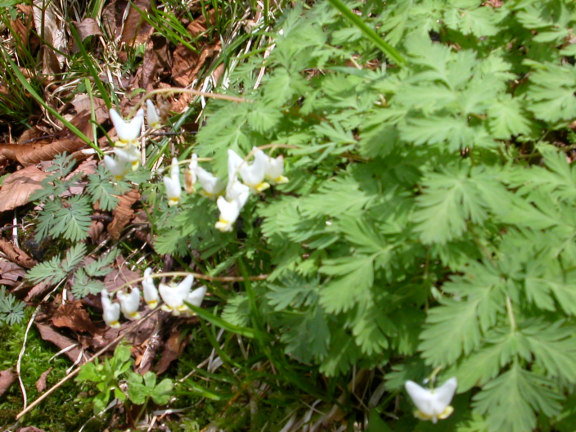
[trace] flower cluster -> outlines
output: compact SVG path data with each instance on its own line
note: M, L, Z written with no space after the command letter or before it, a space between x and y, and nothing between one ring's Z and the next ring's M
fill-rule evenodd
M128 122L123 119L115 109L110 109L110 117L117 133L118 139L115 143L114 153L116 158L106 155L104 157L104 163L107 168L112 174L116 180L120 180L131 170L136 170L139 164L140 156L139 141L138 141L144 121L144 110L141 108L136 114L133 119ZM152 101L147 100L147 122L150 128L156 128L160 126L160 118L157 110Z
M267 155L260 149L255 148L251 151L255 158L251 164L232 150L228 150L228 179L227 184L198 165L198 156L193 153L186 175L186 190L190 193L195 192L195 186L198 182L202 188L200 193L210 198L216 198L220 216L214 227L223 232L230 232L240 213L247 201L250 193L259 193L269 188L271 184L283 184L289 180L283 175L284 169L284 163L283 156L272 158ZM242 181L238 180L241 176Z
M412 381L406 381L405 386L406 390L418 409L414 413L415 417L422 420L431 420L434 424L439 419L444 419L450 416L454 410L452 406L449 405L453 397L457 387L457 379L454 377L449 379L440 387L433 389L428 389L424 388Z
M152 270L148 267L144 273L144 278L142 282L142 288L144 300L150 309L154 309L160 304L160 299L163 301L162 310L168 311L177 316L181 314L188 315L193 314L187 304L191 304L195 306L200 306L206 293L207 288L202 286L194 290L191 289L194 281L193 275L189 275L182 281L178 284L172 284L168 285L160 283L157 290L152 278ZM139 312L141 295L140 289L134 288L128 293L119 290L116 294L118 302L114 302L110 299L110 295L106 289L101 292L101 298L103 310L103 318L107 325L114 328L120 327L120 311L127 320L134 320L140 318Z

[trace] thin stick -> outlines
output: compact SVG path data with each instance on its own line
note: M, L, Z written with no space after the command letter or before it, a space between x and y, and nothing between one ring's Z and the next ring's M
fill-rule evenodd
M82 366L82 365L71 372L39 397L26 408L21 411L16 417L17 421L38 405L46 398L66 382L78 374ZM85 364L90 362L97 358L104 353L111 347L119 342L129 330L130 330L143 322L159 311L161 309L156 309L144 316L139 320L126 327L125 331L92 356Z

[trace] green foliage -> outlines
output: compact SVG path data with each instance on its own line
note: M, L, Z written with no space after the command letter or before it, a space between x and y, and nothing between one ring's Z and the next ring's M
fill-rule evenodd
M24 317L24 310L25 304L19 301L11 294L6 292L6 289L3 285L0 289L0 325L2 324L13 325L21 322Z
M457 376L466 399L474 401L453 422L460 431L478 424L491 432L543 429L573 415L570 405L576 376L570 361L574 352L574 287L576 174L562 149L571 144L569 123L576 117L573 28L576 23L576 7L563 0L505 2L497 7L474 0L346 3L366 25L344 20L327 2L318 2L309 10L296 9L286 15L266 61L267 74L257 83L262 59L253 59L231 76L230 92L242 92L251 104L215 102L208 106L205 122L197 134L194 152L214 161L204 166L224 178L229 147L245 155L254 146L273 144L286 158L289 183L271 189L249 201L233 234L223 236L212 228L216 215L212 202L195 196L185 198L178 213L160 207L165 217L159 227L156 250L186 256L198 249L209 272L242 256L253 274L270 273L269 279L254 288L261 296L242 289L228 299L222 318L233 325L256 328L254 313L279 341L287 355L338 379L356 368L419 365L415 373L407 369L402 379L422 378L436 369L444 377ZM389 66L369 28L374 30L408 62L402 67ZM397 393L401 385L390 385L389 390ZM391 404L379 408L398 411Z
M106 254L95 260L86 260L84 266L80 268L80 264L84 261L87 254L87 248L85 244L80 243L71 247L66 253L63 258L55 257L38 264L28 271L26 278L35 283L44 282L51 285L56 285L70 276L72 279L72 293L78 298L82 298L90 294L99 294L105 287L104 283L96 278L106 276L111 270L110 265L114 260L117 254L113 251Z
M118 199L115 195L127 192L129 188L126 182L111 183L109 175L102 166L98 168L97 172L88 176L87 194L72 194L71 189L79 186L80 179L84 176L83 172L72 174L75 164L74 159L64 154L59 154L53 159L52 166L47 169L50 174L42 182L42 188L33 194L32 199L39 200L43 207L38 217L38 222L36 226L36 242L47 238L62 239L73 242L77 242L86 238L90 227L94 204L98 203L103 210L113 210L117 205Z
M165 405L170 399L173 388L173 381L167 377L158 383L156 373L148 372L143 376L132 371L133 362L130 349L125 343L117 346L112 357L103 361L97 359L82 366L76 380L81 383L92 383L98 392L92 397L94 414L98 414L106 408L112 396L125 404L128 400L137 405L146 405L150 399L156 404ZM123 390L123 384L127 384L127 390Z

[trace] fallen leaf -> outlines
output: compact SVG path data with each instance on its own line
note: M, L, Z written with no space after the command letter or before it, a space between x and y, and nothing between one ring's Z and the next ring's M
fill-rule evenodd
M46 3L45 0L33 0L33 14L35 26L37 34L42 35L43 41L43 73L48 75L58 73L61 71L66 55L68 52L65 22L59 17L63 16L62 11L58 10L58 2L50 2Z
M70 302L60 305L51 318L52 324L57 327L66 327L74 331L81 332L95 333L97 330L88 313L82 306L81 301L77 301L73 302Z
M17 377L15 373L10 369L12 368L0 371L0 396L5 393L8 389L15 381Z
M45 324L35 322L42 339L55 345L61 350L67 349L64 353L72 362L76 362L81 355L82 357L79 364L83 364L87 359L85 355L77 342L57 332L51 327Z
M116 268L106 276L105 275L104 282L105 285L109 291L114 291L119 288L126 283L132 281L141 277L141 274L142 273L130 270L126 266L126 262L122 256L118 256L116 259Z
M121 41L129 45L140 43L145 43L154 29L142 16L141 14L147 14L150 7L150 0L135 0L130 3L130 8L127 17L123 24L123 28Z
M119 197L119 201L117 207L112 211L113 217L112 222L108 225L107 229L113 239L117 240L120 238L122 231L127 224L131 222L131 221L135 213L131 206L140 199L140 192L136 189L132 189L125 194Z
M13 286L17 285L19 279L25 276L26 272L21 266L15 263L5 260L0 260L0 285Z
M53 368L51 366L50 368L41 374L40 378L36 381L35 385L37 389L38 392L41 393L46 389L47 385L46 383L47 377Z
M33 287L28 293L25 298L25 301L29 301L35 298L43 295L49 291L52 287L52 285L44 282L41 282Z
M31 268L38 263L23 251L12 243L7 241L3 239L0 239L0 250L13 262L25 268Z
M47 143L39 143L30 145L12 144L0 144L0 156L17 161L23 165L26 166L38 163L42 161L51 160L58 154L63 152L72 153L87 145L77 137L69 137L60 139Z
M42 188L41 182L46 178L47 174L34 166L28 166L5 177L0 193L0 212L9 211L26 204L30 202L29 198L32 193Z
M160 359L158 362L156 370L157 374L159 375L165 372L169 367L171 363L179 357L182 353L188 341L188 337L183 337L181 332L177 328L172 328L171 333L168 339L165 343L163 348L164 348Z
M104 36L97 21L93 18L87 17L89 18L85 18L80 22L75 22L75 26L77 30L81 40L84 41L87 37L92 36Z

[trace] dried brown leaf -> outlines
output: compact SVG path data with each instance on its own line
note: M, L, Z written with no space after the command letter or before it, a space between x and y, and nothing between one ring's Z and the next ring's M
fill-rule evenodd
M58 9L58 2L45 2L45 0L33 0L33 14L35 26L37 33L43 37L45 43L43 53L43 73L48 75L52 74L59 73L64 63L65 57L68 52L65 22L60 17L64 16Z
M26 204L30 202L29 198L32 193L42 188L41 182L48 175L34 166L28 166L5 177L4 182L0 191L0 212L9 211Z
M0 250L13 262L25 268L31 268L37 264L37 261L33 259L29 256L23 251L19 248L13 244L3 239L0 239Z
M89 315L82 305L81 300L60 305L53 315L51 319L52 324L57 327L66 327L74 331L81 332L95 333L97 330Z
M136 189L132 189L125 194L119 197L118 206L113 211L113 221L108 226L108 231L113 239L117 240L120 238L122 231L127 224L130 223L134 215L134 210L130 207L140 199L140 192Z
M129 11L123 26L121 41L129 45L136 43L143 43L147 41L152 31L154 30L148 22L144 20L141 14L142 13L146 14L150 8L150 0L136 0L131 2Z
M6 392L9 388L15 381L17 377L16 375L11 368L4 370L0 371L0 396Z
M80 22L76 22L75 26L82 41L84 41L87 37L92 36L104 36L97 21L93 18L87 17L89 18L85 18Z
M0 260L0 285L10 286L14 286L18 284L18 279L25 277L26 272L21 266L15 263L5 260Z
M176 328L172 328L171 333L168 339L164 345L164 348L160 359L158 362L156 370L157 374L161 374L165 372L169 367L171 363L179 357L182 353L188 341L188 337L183 337L181 332Z
M40 378L36 381L35 385L38 392L41 393L46 389L47 385L46 381L49 374L52 370L53 368L51 367L41 374Z
M116 263L117 268L104 277L104 283L109 291L114 291L124 284L132 281L141 277L141 274L142 273L130 270L126 267L126 263L123 257L119 256L116 259Z
M39 143L30 145L0 144L0 156L17 161L23 165L26 166L38 163L42 161L51 160L58 154L63 152L72 153L77 150L84 147L86 143L75 137L63 138L53 142L47 143Z
M86 357L83 353L77 342L59 333L49 326L48 325L36 322L36 326L42 339L55 345L61 350L67 349L64 354L73 362L76 362L82 354L81 365L86 361Z
M41 282L33 287L28 293L25 298L25 301L29 301L35 298L43 295L49 291L52 287L52 285L44 282Z

